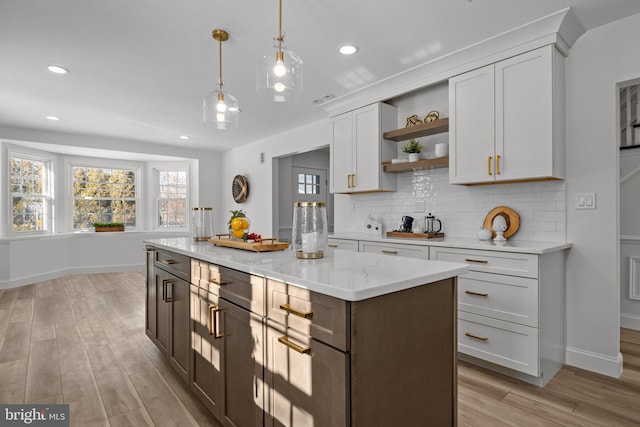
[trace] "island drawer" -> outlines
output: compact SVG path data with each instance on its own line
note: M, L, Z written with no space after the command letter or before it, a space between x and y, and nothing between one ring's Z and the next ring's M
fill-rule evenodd
M349 326L348 303L345 301L267 278L267 317L272 320L286 327L335 347L344 351L348 351L350 346L348 334Z
M458 313L458 351L506 367L535 376L540 376L538 349L538 330L539 329L463 312Z
M508 252L489 251L464 249L436 247L432 247L430 259L436 260L456 262L470 264L470 271L476 271L509 275L534 278L538 278L538 256L534 254L528 254Z
M458 310L495 318L528 326L537 327L538 323L538 283L536 279L476 272L473 271L458 277Z
M365 241L359 241L359 251L364 252L381 254L393 256L399 256L415 258L427 260L429 259L429 246L424 246L405 244L394 244L381 242Z
M190 280L190 273L191 259L187 256L172 252L165 251L161 249L155 248L155 253L154 266L168 272L189 282Z
M328 238L328 247L330 248L342 250L348 250L358 252L358 240L340 239L332 238Z
M192 283L204 290L238 305L257 314L264 316L265 311L264 302L264 279L253 275L202 261L192 260L191 265Z

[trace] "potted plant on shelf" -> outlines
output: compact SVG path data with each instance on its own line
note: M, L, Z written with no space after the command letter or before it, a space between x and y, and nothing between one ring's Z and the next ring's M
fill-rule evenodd
M409 161L412 162L418 161L419 157L419 153L420 153L423 147L421 144L414 139L411 139L403 146L402 151L409 154Z
M125 227L124 223L118 222L113 222L105 223L95 222L92 224L96 232L124 232Z

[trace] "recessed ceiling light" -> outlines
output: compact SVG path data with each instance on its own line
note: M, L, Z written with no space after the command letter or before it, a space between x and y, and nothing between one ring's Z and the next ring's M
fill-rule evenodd
M50 65L46 68L51 72L57 74L68 74L69 72L69 70L63 67L55 65Z
M46 119L53 121L59 121L60 119L60 118L56 116L55 116L50 115L46 116Z
M183 135L179 136L179 139L185 140L189 140L190 138L190 137L186 135Z
M339 52L344 55L350 55L354 54L358 51L358 47L353 45L344 45L339 48Z
M327 94L317 99L315 99L311 102L315 104L320 104L332 99L335 97L333 94Z

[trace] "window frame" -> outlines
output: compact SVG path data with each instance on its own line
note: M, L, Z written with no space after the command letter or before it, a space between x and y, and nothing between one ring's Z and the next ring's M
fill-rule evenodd
M164 162L160 163L150 163L149 166L152 176L153 188L151 200L151 207L152 217L150 225L154 230L170 232L173 231L186 231L190 230L191 220L190 209L192 197L192 182L190 166L189 162ZM159 176L160 172L186 172L186 183L187 187L185 205L185 227L174 227L170 228L160 227L159 219L160 181Z
M6 235L11 237L20 236L46 235L55 233L54 211L55 207L55 191L54 170L57 158L56 154L31 150L23 147L12 146L8 146L6 152L6 157L3 162L6 170L4 180L7 191L7 196L5 199L6 207L5 211L6 215L5 225L6 229ZM11 191L11 159L18 158L25 160L43 162L45 171L44 176L46 192L43 193L46 203L45 225L43 230L27 231L15 231L13 228L13 198L14 192Z
M73 194L73 167L85 167L109 169L134 170L135 178L134 184L136 189L135 196L136 212L135 217L136 227L127 226L126 231L135 231L144 229L144 224L140 223L144 218L144 188L143 163L127 161L115 159L98 159L90 157L82 157L70 156L65 158L65 165L64 169L66 186L62 200L64 204L65 220L65 228L71 232L83 233L84 232L92 232L94 228L75 229L73 221L73 206L75 198Z

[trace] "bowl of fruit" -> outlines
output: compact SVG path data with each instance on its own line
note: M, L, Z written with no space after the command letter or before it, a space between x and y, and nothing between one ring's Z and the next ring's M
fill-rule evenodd
M241 210L235 210L231 211L232 215L228 222L229 230L229 234L233 239L242 240L248 233L250 226L250 222L245 213Z

